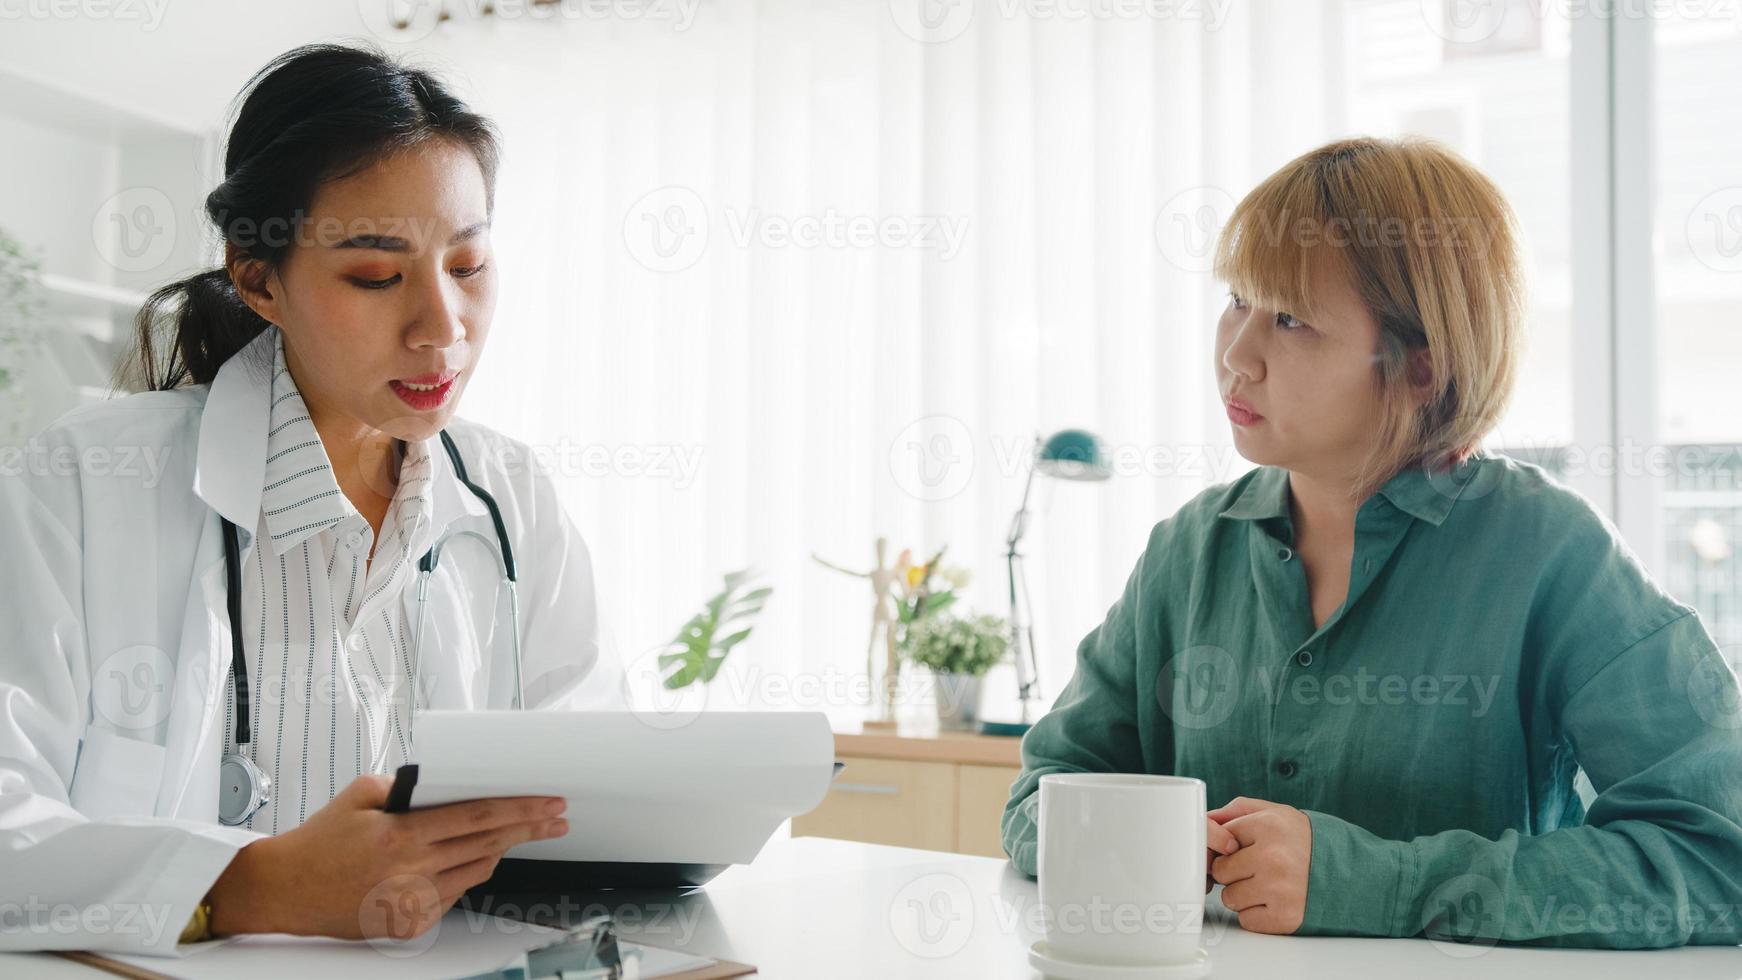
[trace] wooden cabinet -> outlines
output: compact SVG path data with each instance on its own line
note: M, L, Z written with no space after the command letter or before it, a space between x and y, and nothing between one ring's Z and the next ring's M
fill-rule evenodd
M1005 857L1001 836L1001 819L1012 785L1017 778L1021 767L962 764L957 766L956 798L957 802L956 845L954 850L961 853Z
M836 733L836 755L846 765L819 808L792 821L793 836L817 836L1004 858L999 824L1009 791L1020 770L1020 739L966 734L902 733Z

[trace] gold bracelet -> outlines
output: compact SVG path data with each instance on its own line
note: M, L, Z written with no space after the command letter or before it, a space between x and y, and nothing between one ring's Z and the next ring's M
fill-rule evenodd
M200 902L196 907L187 925L178 938L178 943L190 943L203 941L211 938L210 924L211 916L211 906L209 902Z

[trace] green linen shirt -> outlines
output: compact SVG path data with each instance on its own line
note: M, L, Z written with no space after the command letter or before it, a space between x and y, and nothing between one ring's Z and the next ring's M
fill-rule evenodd
M1022 873L1036 875L1039 781L1045 773L1095 771L1188 775L1204 781L1212 808L1240 795L1289 804L1309 815L1312 839L1303 935L1403 936L1620 948L1742 943L1742 710L1735 676L1694 610L1661 591L1615 530L1587 501L1526 462L1481 453L1454 471L1405 468L1358 508L1348 597L1320 628L1313 625L1302 561L1294 553L1287 470L1264 466L1202 493L1155 527L1123 593L1078 648L1074 676L1022 742L1023 766L1001 818L1004 848ZM1581 767L1596 792L1588 811L1574 783Z

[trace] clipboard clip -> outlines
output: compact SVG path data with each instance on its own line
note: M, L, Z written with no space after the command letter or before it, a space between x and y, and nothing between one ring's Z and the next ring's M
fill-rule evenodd
M464 980L624 980L626 966L610 914L594 915L565 929L561 934L546 943L526 951L495 971L474 975ZM628 958L630 969L637 965L640 950L633 950Z

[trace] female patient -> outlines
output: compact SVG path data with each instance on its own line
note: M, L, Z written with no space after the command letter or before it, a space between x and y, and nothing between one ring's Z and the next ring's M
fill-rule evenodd
M1601 515L1535 467L1480 451L1513 389L1525 294L1512 214L1495 187L1469 164L1431 142L1360 139L1328 144L1285 165L1238 204L1217 246L1215 273L1232 287L1217 327L1214 369L1238 451L1259 468L1201 494L1155 527L1121 597L1079 647L1075 675L1022 745L1024 767L1003 814L1003 844L1019 869L1035 874L1037 783L1048 772L1117 771L1197 776L1220 807L1209 812L1210 875L1245 929L1278 934L1416 935L1622 948L1742 943L1742 717L1735 678L1694 611L1664 593ZM1597 792L1588 809L1573 786L1581 767Z

